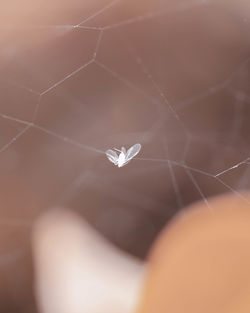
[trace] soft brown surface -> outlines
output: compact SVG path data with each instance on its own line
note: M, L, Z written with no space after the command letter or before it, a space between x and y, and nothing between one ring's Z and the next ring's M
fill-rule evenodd
M209 210L201 203L191 206L186 215L180 216L173 221L171 225L164 230L153 247L149 260L148 273L139 313L184 313L213 313L217 312L224 313L246 313L250 311L250 274L249 270L250 256L250 213L249 206L235 195L229 195L211 200L213 211Z

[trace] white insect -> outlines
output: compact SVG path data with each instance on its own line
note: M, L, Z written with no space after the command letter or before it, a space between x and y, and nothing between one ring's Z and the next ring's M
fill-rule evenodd
M106 154L106 155L110 161L119 167L121 167L125 165L134 157L138 154L141 148L141 144L137 143L131 147L126 151L127 150L123 147L119 150L115 148L112 150L110 149L105 152ZM117 151L120 152L119 157L118 155L116 151ZM117 150L115 151L113 150Z

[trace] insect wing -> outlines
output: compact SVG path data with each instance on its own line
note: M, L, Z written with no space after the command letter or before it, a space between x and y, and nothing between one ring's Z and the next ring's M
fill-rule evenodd
M110 149L105 152L105 153L107 157L110 161L116 165L118 164L118 156L116 152Z
M138 154L141 148L141 145L138 143L134 145L130 148L128 150L126 154L126 163L132 159L132 158Z
M118 159L118 167L121 167L125 165L126 163L126 154L122 151L119 156Z

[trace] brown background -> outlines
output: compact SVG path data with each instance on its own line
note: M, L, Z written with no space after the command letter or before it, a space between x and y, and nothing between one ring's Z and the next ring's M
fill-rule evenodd
M209 173L214 175L236 164L249 157L249 39L250 7L247 1L185 1L184 7L180 1L120 1L82 24L93 29L75 28L66 25L75 25L96 13L111 2L101 1L16 1L1 5L0 22L0 66L1 70L0 87L0 148L0 174L1 224L0 251L2 255L0 273L0 310L7 312L35 312L32 294L32 264L29 245L32 222L39 214L51 206L63 205L81 212L91 224L118 246L143 259L153 240L159 231L175 213L186 205L209 196L231 191L222 183L226 183L237 192L249 187L249 167L245 163L221 176L222 182L204 174ZM130 146L139 141L142 145L141 158L170 159L177 163L156 161L134 160L124 168L118 169L108 162L104 154L80 148L72 142L62 141L64 137L103 151L113 147ZM94 51L98 51L96 61L55 87L56 83L92 59ZM44 129L32 127L14 141L15 137L27 126L24 122L31 122L38 103L39 109L34 123ZM112 26L104 30L98 50L96 50L99 34L98 27ZM181 162L206 173L186 172ZM179 190L176 194L170 165L174 171ZM51 90L41 96L39 101L39 94L53 86ZM177 114L177 119L169 104Z

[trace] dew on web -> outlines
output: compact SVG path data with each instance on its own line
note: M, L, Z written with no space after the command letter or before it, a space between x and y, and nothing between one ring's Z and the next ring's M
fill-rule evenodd
M49 11L45 1L39 8L27 0L27 4L32 14L6 6L1 14L0 32L1 36L0 123L0 139L1 199L3 206L0 217L1 228L10 236L3 238L11 244L1 253L3 264L23 263L27 248L27 238L34 219L46 208L59 205L78 210L98 229L111 240L130 253L143 257L157 233L174 215L195 201L203 201L208 210L213 210L209 197L230 192L249 205L249 200L243 192L250 188L249 109L250 54L247 23L242 21L249 17L224 0L219 6L213 1L148 1L143 4L138 1L112 0L87 1L84 5L76 0L60 3L55 1ZM132 162L119 169L113 166L106 158L105 151L114 147L130 147L137 142L143 145L140 154L134 157ZM132 223L120 228L122 233L112 232L104 212L120 221L122 216ZM133 236L132 228L137 230L138 242ZM18 235L26 240L17 241Z

